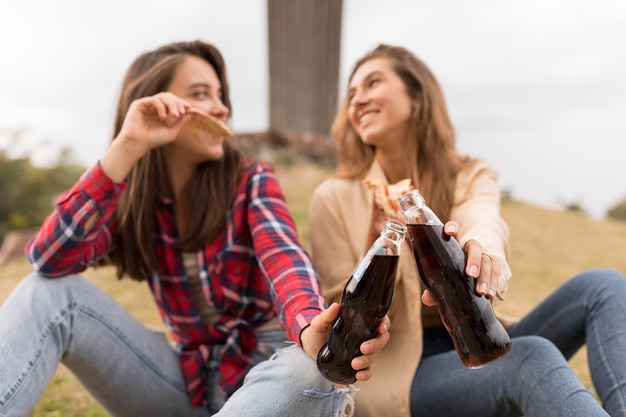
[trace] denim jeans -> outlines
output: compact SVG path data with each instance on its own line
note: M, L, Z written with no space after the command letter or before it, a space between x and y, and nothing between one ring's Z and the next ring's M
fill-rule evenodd
M225 395L219 388L219 383L220 377L219 372L219 368L221 360L221 349L223 345L213 345L211 351L210 358L205 366L207 374L207 394L209 402L209 409L213 414L220 410L228 399ZM263 361L267 360L279 350L293 345L293 343L287 341L286 333L282 329L257 332L257 348L254 353L252 359L252 365L255 366Z
M187 417L212 415L208 408L192 406L187 395L177 355L162 333L148 330L110 297L88 281L76 275L49 280L32 273L19 284L0 309L0 417L26 416L38 401L60 363L65 364L96 400L113 416L183 416ZM270 360L262 361L249 372L243 386L226 402L216 417L316 415L333 416L338 414L349 390L338 390L318 372L315 361L295 345L278 351Z
M607 269L592 269L578 275L566 282L509 330L512 340L512 350L501 359L483 368L469 369L463 366L454 351L449 337L435 336L425 342L425 349L411 389L411 405L413 415L481 417L509 417L516 416L539 417L555 417L626 416L626 295L626 277L619 272ZM585 388L566 361L586 343L589 367L595 388L604 408L600 406L589 390Z

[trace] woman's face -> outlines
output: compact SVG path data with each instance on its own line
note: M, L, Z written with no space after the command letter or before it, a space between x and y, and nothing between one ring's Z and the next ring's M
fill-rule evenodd
M213 67L205 60L196 56L187 56L179 65L176 70L169 86L168 91L189 102L192 107L199 109L225 122L228 116L228 108L222 103L222 91L220 81ZM207 161L220 159L223 155L223 144L224 138L214 138L205 131L183 127L176 141L166 146L165 155L181 159L186 163L199 164Z
M376 147L381 150L390 147L401 145L406 140L409 129L409 122L414 105L407 93L404 83L394 70L390 58L374 58L362 64L355 72L349 84L348 99L349 99L348 118L352 127L365 143Z

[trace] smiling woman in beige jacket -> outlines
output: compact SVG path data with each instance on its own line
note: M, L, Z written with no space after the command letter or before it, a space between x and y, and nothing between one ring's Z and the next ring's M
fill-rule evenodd
M504 298L511 273L508 264L508 228L500 215L500 192L495 171L486 162L457 154L454 134L441 90L434 76L425 64L404 48L381 45L357 62L349 81L347 96L335 119L332 132L337 142L339 165L336 175L322 183L314 193L310 213L310 233L313 262L321 277L324 295L328 302L340 301L343 289L354 268L382 229L385 217L362 182L366 178L379 178L390 184L408 177L425 198L427 203L446 224L446 232L458 239L466 254L466 272L477 280L477 292L490 298L494 304ZM490 416L605 415L591 395L586 392L554 345L536 336L523 336L514 341L511 352L498 362L477 370L465 368L456 355L450 338L443 327L432 298L422 289L412 252L407 238L403 245L396 282L394 299L389 314L391 321L391 338L376 366L374 376L366 383L356 383L356 416ZM556 383L568 387L554 393L548 405L544 395ZM524 380L510 377L522 367L528 374ZM547 413L546 408L552 409L556 414ZM550 378L543 377L545 372L550 372Z

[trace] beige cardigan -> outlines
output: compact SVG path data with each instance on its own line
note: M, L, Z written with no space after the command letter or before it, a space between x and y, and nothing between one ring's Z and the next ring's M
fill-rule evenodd
M374 375L369 381L355 384L359 390L356 394L356 417L411 416L409 400L410 387L422 353L421 288L415 263L409 243L407 238L402 247L393 303L389 313L391 321L391 339L383 351L381 357L374 365ZM344 287L354 268L362 257L371 214L372 197L361 182L363 178L378 178L386 180L384 173L378 164L374 163L365 177L354 180L329 178L316 189L311 203L310 220L311 250L314 264L321 276L325 298L329 302L339 301ZM511 273L507 262L508 254L508 228L500 215L500 192L497 182L497 173L485 163L480 161L469 168L459 173L455 192L455 203L450 219L457 221L460 229L458 237L462 246L468 239L477 239L491 255L499 258L501 266L497 298L503 299Z

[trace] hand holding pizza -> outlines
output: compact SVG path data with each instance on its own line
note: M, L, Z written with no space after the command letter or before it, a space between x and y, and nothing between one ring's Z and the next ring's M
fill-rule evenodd
M384 213L386 217L396 219L399 211L400 211L400 206L398 200L400 196L409 192L414 189L410 179L403 179L393 184L388 184L381 179L368 178L362 181L372 192L374 196L374 202Z

